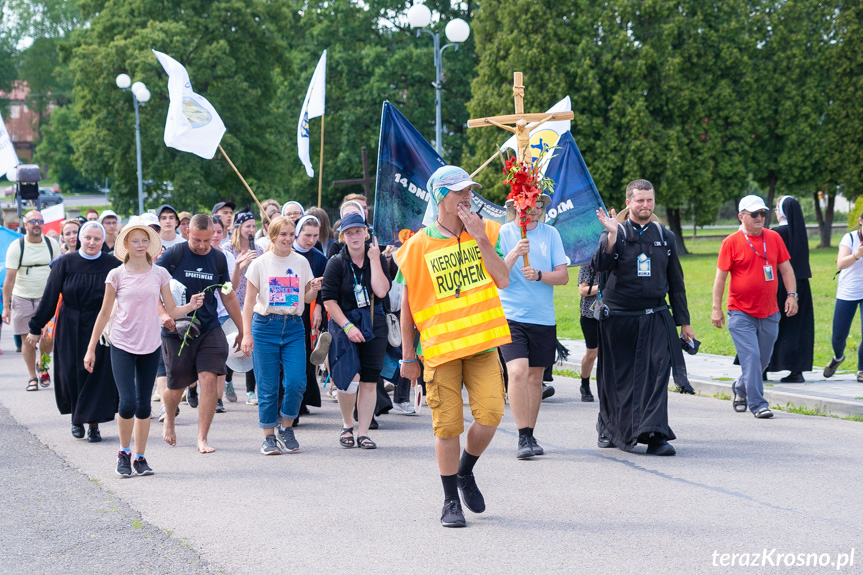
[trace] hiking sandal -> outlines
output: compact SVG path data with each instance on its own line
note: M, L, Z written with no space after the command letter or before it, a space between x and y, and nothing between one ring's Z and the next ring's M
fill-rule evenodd
M361 436L356 439L358 444L361 449L376 449L376 445L374 441L373 441L367 436Z
M348 428L342 427L339 441L342 446L346 448L353 448L355 445L355 441L353 435L353 427Z
M39 387L38 383L39 379L34 377L29 379L27 384L26 391L38 391Z
M732 403L734 411L737 412L742 413L747 411L748 407L747 408L748 403L746 398L738 399L737 392L733 390L733 399Z

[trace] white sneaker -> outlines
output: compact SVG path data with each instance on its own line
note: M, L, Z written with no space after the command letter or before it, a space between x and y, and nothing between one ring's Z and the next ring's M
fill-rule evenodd
M154 385L153 395L152 393L151 401L157 402L161 402L161 397L157 388Z
M394 391L395 387L393 383L387 380L385 380L385 385L384 383L385 390L386 392L390 392Z
M158 420L160 423L164 422L166 415L166 408L164 404L162 404L160 408L160 411Z
M338 400L337 395L338 391L335 385L331 386L328 392L327 392L329 396L333 401L337 402Z
M399 403L394 403L393 408L396 413L400 413L404 415L417 415L412 404L410 401Z
M247 392L247 396L246 403L248 405L258 405L258 400L255 392Z

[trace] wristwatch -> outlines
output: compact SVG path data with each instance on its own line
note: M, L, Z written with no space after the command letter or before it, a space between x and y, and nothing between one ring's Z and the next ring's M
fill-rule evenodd
M798 301L798 293L796 292L788 292L787 296L790 297L792 297L796 300L794 301Z
M538 272L537 270L538 276L536 281L541 281L542 277L542 272L538 270Z

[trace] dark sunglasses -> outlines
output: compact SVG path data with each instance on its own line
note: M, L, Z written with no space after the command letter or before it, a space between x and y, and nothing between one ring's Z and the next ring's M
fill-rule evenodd
M767 210L761 210L759 211L749 213L751 217L756 218L765 218L769 215Z

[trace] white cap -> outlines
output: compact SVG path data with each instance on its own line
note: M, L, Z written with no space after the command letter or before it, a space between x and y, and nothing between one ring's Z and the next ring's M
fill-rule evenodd
M769 210L769 209L762 199L762 198L756 195L748 195L741 199L739 203L738 212L746 211L752 213L761 210Z
M144 212L146 213L140 215L138 225L145 225L149 226L154 225L161 227L158 219L155 215L148 212Z
M103 220L107 217L113 217L118 219L119 222L119 218L115 212L111 210L105 210L103 211L102 211L98 219L98 223L103 223Z

